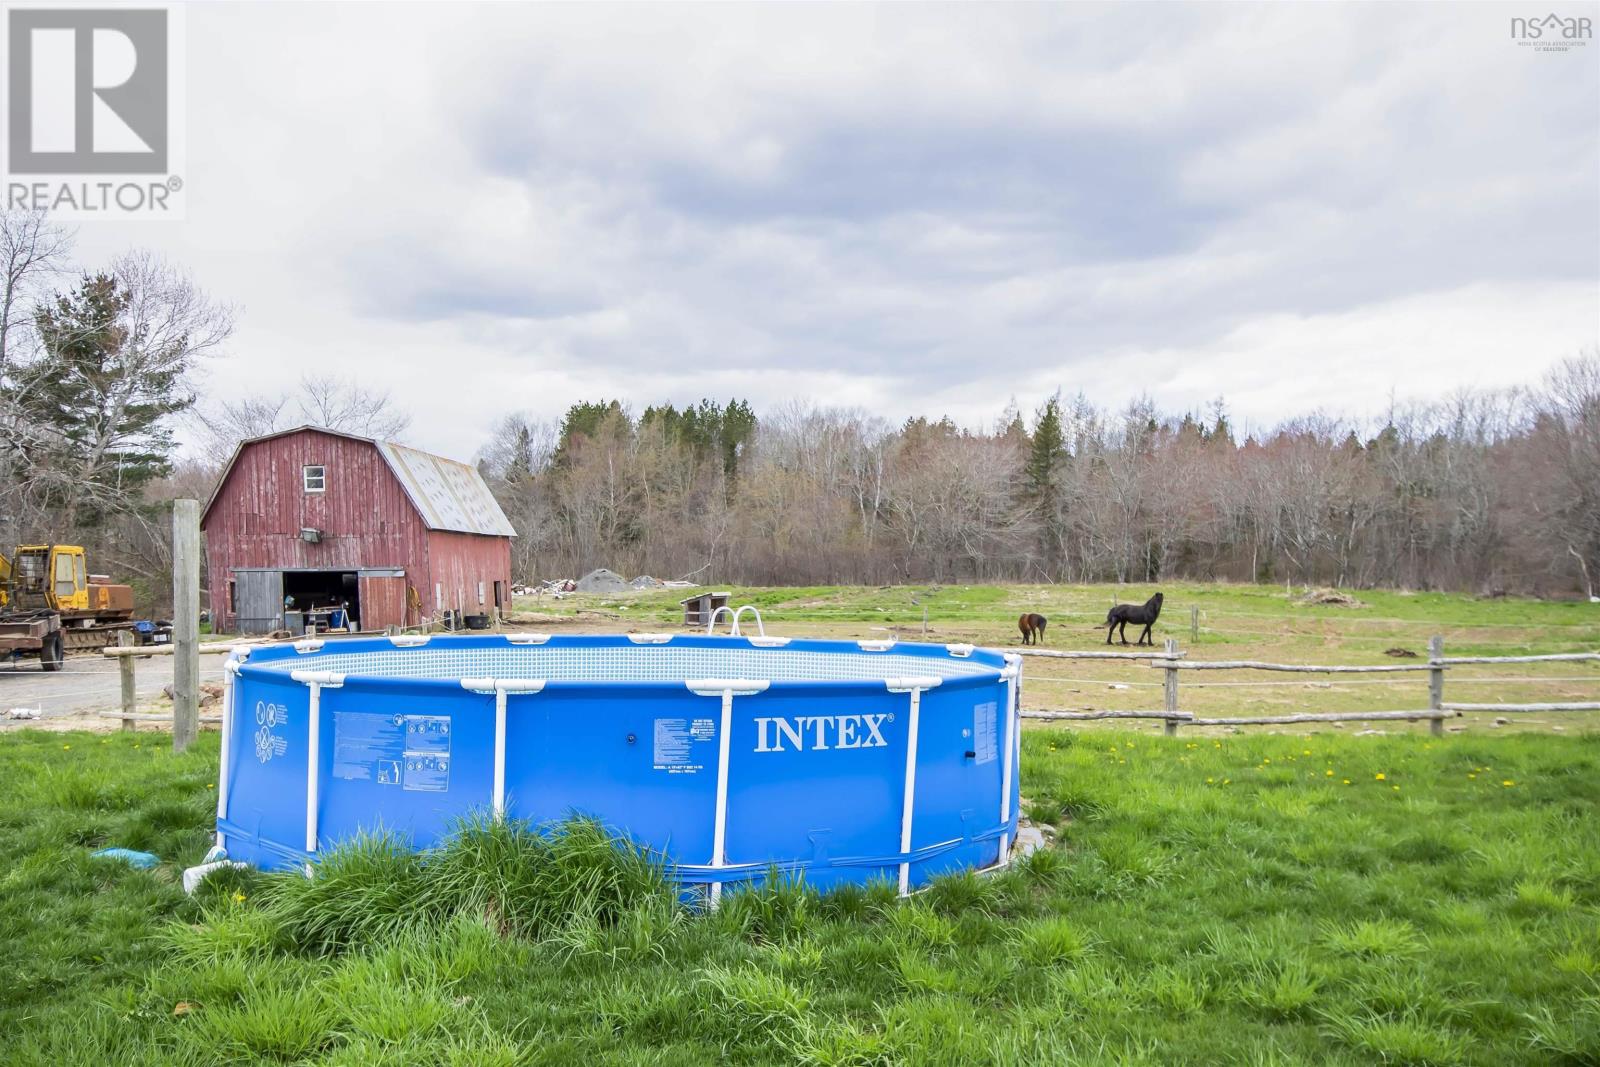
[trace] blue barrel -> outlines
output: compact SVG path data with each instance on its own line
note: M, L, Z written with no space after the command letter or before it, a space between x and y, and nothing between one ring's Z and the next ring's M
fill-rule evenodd
M422 849L441 840L464 815L485 811L544 824L583 814L662 854L684 890L717 896L725 884L761 881L774 869L818 888L887 879L908 893L939 873L1003 865L1018 820L1018 657L970 646L683 635L555 636L515 634L315 640L238 650L229 662L216 832L229 857L270 870L314 863L321 852L361 831L389 830Z

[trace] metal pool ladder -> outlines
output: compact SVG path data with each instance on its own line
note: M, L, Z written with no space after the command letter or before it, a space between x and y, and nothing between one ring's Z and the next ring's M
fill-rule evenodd
M730 625L729 636L742 636L741 619L745 612L750 612L754 617L758 636L765 637L764 623L758 608L752 604L745 604L735 610L723 605L713 611L706 630L707 635L713 635L719 618L724 612L730 616Z

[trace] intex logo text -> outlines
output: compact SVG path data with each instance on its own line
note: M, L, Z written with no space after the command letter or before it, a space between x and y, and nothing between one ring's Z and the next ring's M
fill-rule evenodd
M892 721L892 714L863 714L855 715L785 717L759 717L755 719L758 735L757 753L772 752L887 747L887 742L880 729L886 721Z

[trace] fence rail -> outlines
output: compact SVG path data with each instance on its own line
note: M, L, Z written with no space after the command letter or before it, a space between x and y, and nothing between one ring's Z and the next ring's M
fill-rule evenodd
M1162 721L1165 734L1175 737L1180 726L1226 726L1399 720L1428 722L1433 735L1443 735L1445 719L1471 712L1522 713L1577 711L1600 711L1600 702L1492 703L1445 702L1444 695L1445 674L1452 666L1541 662L1600 662L1600 652L1502 656L1445 657L1442 636L1430 638L1428 660L1417 664L1351 665L1282 664L1247 660L1207 661L1186 660L1175 639L1167 639L1164 649L1140 653L1022 649L1022 655L1068 659L1143 660L1153 669L1163 671L1164 709L1156 710L1021 711L1022 718L1051 721L1072 720L1137 719ZM1328 674L1429 673L1428 708L1412 710L1304 712L1254 716L1210 717L1179 709L1179 672L1201 670L1236 670ZM1474 677L1473 682L1489 681Z
M125 630L118 633L119 644L102 650L102 655L117 662L119 670L121 712L102 713L102 717L121 719L122 730L129 731L137 729L137 723L144 721L173 723L172 713L162 714L138 713L135 661L139 659L175 655L175 645L134 645L132 635ZM223 642L198 643L197 652L202 655L225 655L249 642ZM221 718L201 715L199 722L218 722Z

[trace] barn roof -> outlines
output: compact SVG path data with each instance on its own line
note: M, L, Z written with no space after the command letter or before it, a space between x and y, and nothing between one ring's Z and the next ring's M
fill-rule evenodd
M233 452L202 514L203 525L243 450L252 444L307 431L369 443L377 449L429 529L506 537L515 536L514 529L476 467L393 442L382 441L313 425L305 425L242 441Z

